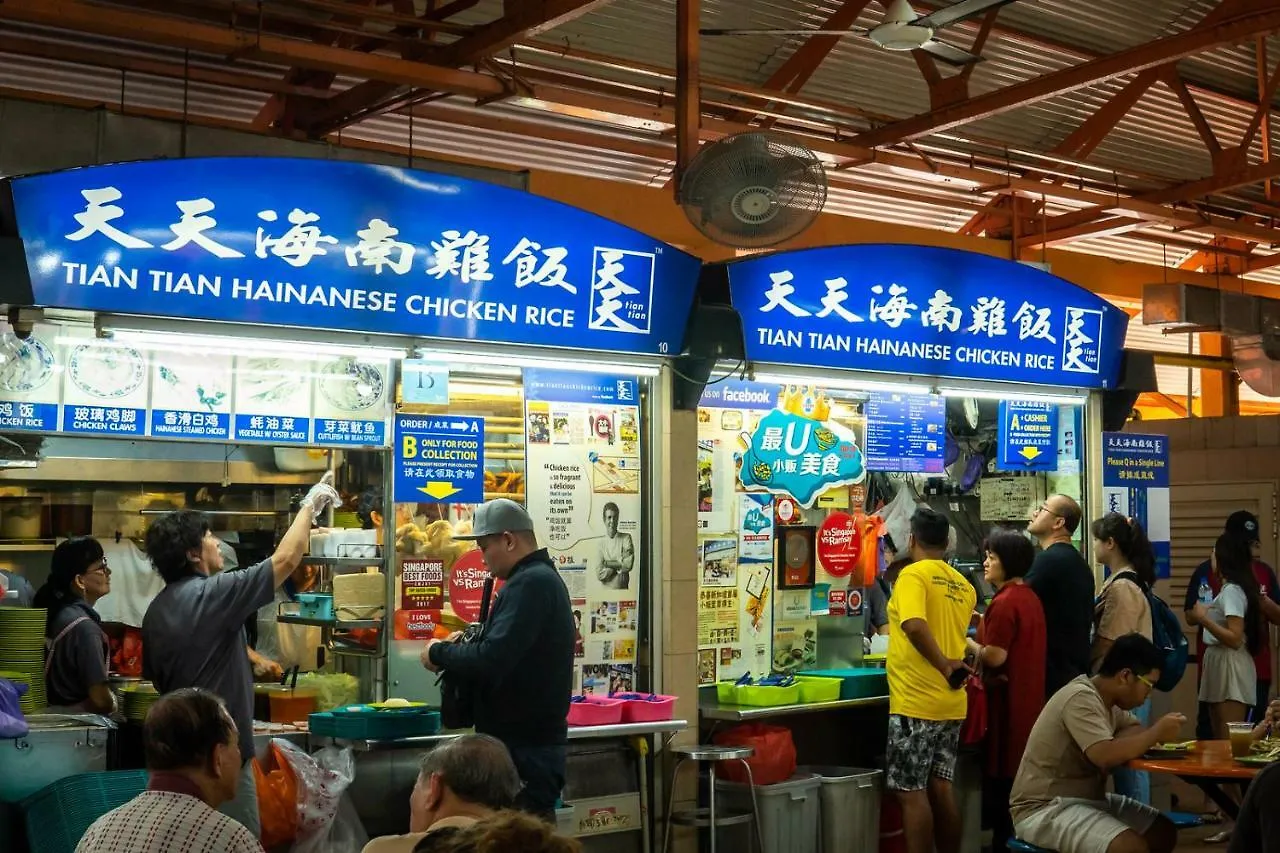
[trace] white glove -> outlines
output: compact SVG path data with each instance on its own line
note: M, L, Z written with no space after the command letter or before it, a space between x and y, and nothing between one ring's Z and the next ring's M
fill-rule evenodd
M340 501L340 497L337 491L332 486L334 475L332 471L326 473L319 483L313 486L300 502L300 508L311 507L313 517L319 516L323 511L331 505L337 505Z

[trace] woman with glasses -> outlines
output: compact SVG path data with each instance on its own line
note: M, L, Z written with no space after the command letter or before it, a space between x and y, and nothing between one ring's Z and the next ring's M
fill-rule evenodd
M1245 722L1247 712L1256 699L1255 671L1253 657L1262 642L1266 642L1266 628L1260 600L1260 587L1251 567L1252 559L1249 545L1236 536L1224 534L1218 538L1211 556L1211 570L1221 581L1220 593L1207 605L1198 601L1187 616L1189 622L1204 628L1205 653L1202 665L1199 700L1208 704L1214 739L1229 740L1229 723ZM1229 829L1206 840L1221 842L1231 837Z
M51 713L87 713L110 714L115 710L115 699L109 688L109 643L93 605L110 591L110 572L101 544L93 537L75 537L60 543L54 551L49 578L35 594L34 607L47 609L45 679Z

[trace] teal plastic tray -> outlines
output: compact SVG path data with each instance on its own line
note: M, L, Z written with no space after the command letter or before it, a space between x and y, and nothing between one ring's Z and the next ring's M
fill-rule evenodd
M797 673L801 676L839 679L841 683L839 699L844 700L888 696L887 671L879 668L845 669L810 670Z
M441 729L441 717L437 710L412 708L414 709L389 709L358 712L339 710L311 714L309 718L309 729L311 734L348 740L371 739L386 739L434 735Z
M131 800L145 790L148 782L148 773L144 770L131 770L83 773L65 777L32 794L21 802L25 818L30 853L73 853L82 837L95 820Z

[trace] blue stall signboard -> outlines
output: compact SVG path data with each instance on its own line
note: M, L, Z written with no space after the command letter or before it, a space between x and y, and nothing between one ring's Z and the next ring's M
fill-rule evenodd
M151 424L150 435L154 437L199 439L212 440L226 440L230 439L231 418L228 414L216 412L198 412L162 409L153 409L150 414Z
M528 369L523 372L524 393L526 401L541 401L565 403L599 403L612 405L639 406L639 382L637 377L539 369Z
M757 256L730 263L727 268L733 305L743 317L747 358L756 362L1086 388L1111 388L1117 381L1127 321L1125 313L1096 295L1039 269L990 256L939 247L868 244L819 248Z
M449 415L418 415L398 414L395 421L395 444L393 497L396 503L481 503L484 498L484 418Z
M944 470L945 438L945 399L937 395L916 395L873 392L866 406L866 462L869 470L937 474Z
M142 408L76 404L63 406L62 431L68 433L98 435L114 437L125 436L139 436L145 434L146 422L146 412Z
M325 445L379 447L385 446L386 432L386 420L363 420L316 418L314 443Z
M1158 578L1168 578L1171 572L1170 465L1167 436L1103 432L1103 498L1105 512L1117 512L1141 524L1151 542L1156 559L1156 574Z
M1000 401L998 413L998 469L1004 471L1029 471L1050 472L1057 470L1058 406L1050 403L1026 401Z
M311 443L312 418L306 417L235 413L233 417L234 440L262 441L280 444L290 444L303 445Z
M13 200L36 305L132 314L653 354L679 354L701 267L699 259L631 229L561 203L484 182L389 166L316 159L192 158L93 166L11 180Z

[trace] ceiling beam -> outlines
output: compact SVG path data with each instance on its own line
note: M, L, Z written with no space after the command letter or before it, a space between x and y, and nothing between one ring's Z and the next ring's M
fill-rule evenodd
M880 147L944 131L1131 73L1166 64L1224 44L1230 44L1280 29L1280 10L1273 4L1256 0L1253 5L1262 5L1266 11L1254 11L1222 23L1206 26L1202 23L1185 32L977 96L959 104L911 117L859 135L852 140L855 144L871 147Z
M679 202L680 182L698 151L701 113L700 84L700 0L677 0L676 7L677 53L676 132L676 165L673 180L673 191Z
M1215 155L1222 151L1222 147L1214 131L1201 110L1197 102L1181 76L1177 71L1175 66L1170 65L1163 68L1161 78L1178 97L1201 138L1211 155Z
M181 48L230 57L249 57L282 65L304 67L351 76L386 80L402 85L441 90L481 99L504 94L503 83L489 75L429 65L394 57L320 45L313 42L221 26L118 8L107 9L83 0L5 0L0 3L0 18L124 39Z
M527 0L518 9L456 41L434 50L430 56L430 62L442 67L457 68L474 63L521 40L571 20L611 0ZM369 79L331 97L329 103L312 114L307 121L307 131L314 136L325 135L378 112L380 106L390 105L405 93L405 87L380 79Z

